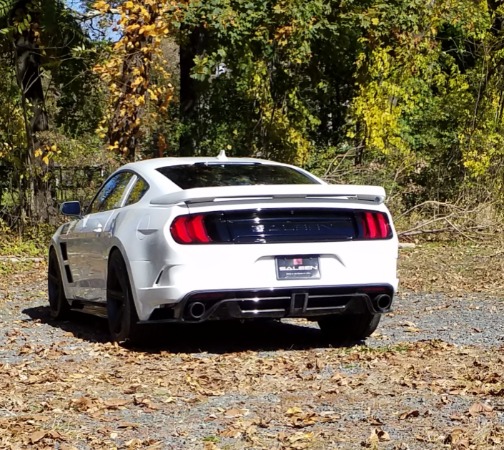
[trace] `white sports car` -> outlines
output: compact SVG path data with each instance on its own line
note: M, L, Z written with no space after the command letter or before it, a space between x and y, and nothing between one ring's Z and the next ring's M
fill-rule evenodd
M294 166L252 158L228 158L222 152L218 157L160 158L126 164L109 176L85 211L77 201L61 204L61 212L75 219L61 226L52 237L49 249L48 287L50 310L53 318L63 318L71 309L107 316L112 340L121 342L138 338L143 324L166 322L194 323L212 320L298 317L317 321L321 329L332 340L363 340L375 330L382 314L389 311L398 285L396 274L398 243L390 214L384 203L386 193L381 186L329 185L306 171Z

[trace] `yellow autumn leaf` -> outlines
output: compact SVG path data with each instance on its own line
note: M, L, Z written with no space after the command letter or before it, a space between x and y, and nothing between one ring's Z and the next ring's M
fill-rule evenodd
M140 76L137 76L133 81L131 85L133 89L139 86L144 82L144 78Z
M128 25L125 29L126 32L133 32L139 29L140 27L140 25L135 23L135 24Z
M158 99L158 97L155 92L151 89L149 89L148 92L151 99L152 100L157 101Z
M291 416L304 413L303 412L303 410L301 408L297 407L292 407L288 409L286 413L287 416Z
M92 5L93 8L101 12L106 12L110 9L110 5L105 1L103 0L99 0Z
M139 33L142 34L147 34L154 30L155 29L155 25L154 25L150 24L152 25L147 25L140 29ZM143 28L143 32L142 30Z
M148 11L148 10L142 7L140 10L140 14L143 21L146 22L150 22L151 18L151 14Z

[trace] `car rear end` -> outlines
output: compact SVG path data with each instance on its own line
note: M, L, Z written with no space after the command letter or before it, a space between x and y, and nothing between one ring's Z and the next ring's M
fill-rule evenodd
M291 185L287 186L245 186L190 189L177 194L155 199L151 202L159 215L164 208L171 214L162 228L162 242L157 250L163 254L152 277L153 282L137 290L137 303L141 319L148 321L202 322L207 320L300 317L316 319L336 314L382 313L389 311L398 282L396 277L397 239L390 215L383 201L385 197L383 188L364 186Z

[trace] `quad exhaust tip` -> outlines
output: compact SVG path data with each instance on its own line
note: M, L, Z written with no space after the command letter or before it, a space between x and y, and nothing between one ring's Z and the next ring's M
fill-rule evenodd
M376 296L373 300L373 304L375 308L378 312L385 312L389 310L390 308L392 303L392 299L390 295L384 294L383 294Z
M189 315L191 319L198 320L202 318L205 315L206 311L206 307L203 303L199 302L194 302L189 305L188 310Z

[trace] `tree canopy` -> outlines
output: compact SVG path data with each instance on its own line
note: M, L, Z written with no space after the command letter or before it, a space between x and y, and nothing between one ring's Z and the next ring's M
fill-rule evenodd
M504 171L503 113L504 105L504 72L503 7L500 2L467 0L426 2L418 0L299 0L81 1L72 8L61 0L0 0L0 67L4 110L0 114L0 164L15 166L20 175L28 170L49 178L53 164L73 164L100 160L128 160L165 155L215 154L223 148L230 154L271 158L305 166L335 181L379 183L400 194L400 207L407 208L426 199L453 200L469 193L473 201L489 198L502 206Z

